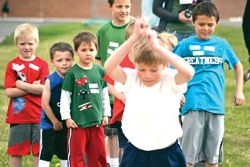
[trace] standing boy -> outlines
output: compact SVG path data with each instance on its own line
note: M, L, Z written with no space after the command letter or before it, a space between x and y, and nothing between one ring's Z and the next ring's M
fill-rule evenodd
M74 167L84 167L84 157L86 152L88 167L107 167L104 139L104 130L102 126L107 125L108 118L106 117L110 115L110 108L107 84L103 79L105 72L101 66L92 63L97 53L98 47L96 38L92 33L86 32L82 32L75 36L73 40L75 52L79 57L79 62L72 67L67 73L64 80L62 88L60 111L63 120L66 120L66 124L69 129L68 138L68 148L69 166Z
M186 163L185 158L178 143L178 139L182 134L182 130L178 120L180 101L182 94L186 89L186 84L192 77L194 73L194 69L189 64L169 50L168 46L161 37L157 38L156 32L150 29L143 18L136 21L133 35L111 55L105 64L105 69L112 78L124 85L124 91L126 98L125 108L122 120L122 129L129 142L125 148L120 167L141 167L145 166L150 167L160 167L171 166L185 167ZM135 69L124 69L118 66L128 53L130 58L135 63ZM176 70L165 67L169 62Z
M195 163L202 161L206 161L206 166L217 167L219 159L219 151L222 143L224 132L224 93L225 89L224 80L224 63L228 64L230 69L234 67L236 84L234 99L234 105L238 106L244 102L243 85L243 71L241 63L226 40L216 36L213 34L220 18L219 13L215 5L210 2L202 2L196 6L193 12L193 24L196 32L196 36L187 39L178 44L174 52L184 58L187 62L193 66L195 70L195 74L192 80L188 84L188 90L185 94L186 102L182 108L182 114L184 115L183 126L183 131L184 133L181 142L182 147L185 154L188 166L194 166Z
M49 167L49 166L54 154L60 159L61 167L67 167L67 139L66 141L67 133L67 129L65 121L61 122L60 108L61 86L62 88L63 79L67 72L71 67L73 63L74 52L71 46L67 43L62 42L58 42L53 45L50 49L50 59L53 66L55 67L56 71L49 75L45 83L45 87L43 91L42 100L42 106L43 110L41 118L41 140L39 167Z
M101 26L97 33L98 43L99 48L98 53L96 57L97 63L103 65L108 57L125 41L125 29L131 19L130 15L131 5L131 0L108 0L109 9L110 9L112 16L112 20L108 23L105 24ZM117 140L117 130L116 128L112 128L108 126L108 127L105 128L105 134L107 137L106 144L107 156L108 162L109 162L111 167L118 167L119 165L119 161L118 157L119 151ZM113 86L109 84L108 86L111 94L119 94L119 92ZM113 97L110 98L111 107L113 104ZM120 97L124 97L121 95L120 93ZM109 156L110 156L110 160L109 161Z
M8 149L7 153L10 155L9 162L9 167L21 167L22 156L29 155L30 151L34 157L34 166L38 166L39 143L40 135L39 133L40 129L39 125L40 121L41 113L41 98L42 92L44 87L45 79L49 73L48 64L43 60L35 55L35 52L39 42L39 36L37 27L29 24L19 24L15 30L14 37L14 42L17 47L19 51L19 55L8 63L6 68L5 79L5 93L10 99L6 119L6 123L10 124L10 129L8 145Z

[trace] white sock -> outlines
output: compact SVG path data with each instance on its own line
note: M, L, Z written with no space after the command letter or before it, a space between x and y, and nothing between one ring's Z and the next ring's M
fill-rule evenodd
M119 158L111 158L110 161L110 167L119 167Z
M108 163L110 163L110 156L106 156L107 162Z
M60 160L60 167L67 167L67 160Z
M50 166L50 162L49 161L39 160L39 162L38 167L49 167Z

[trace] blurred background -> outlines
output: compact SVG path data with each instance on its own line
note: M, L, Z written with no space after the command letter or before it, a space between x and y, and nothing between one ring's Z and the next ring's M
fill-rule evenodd
M109 18L111 13L107 9L107 0L4 0L0 0L3 7L4 2L8 1L9 11L6 17L17 17L40 18L77 18L81 19L98 18ZM220 11L222 19L239 19L243 13L246 0L212 0L216 4ZM133 0L131 16L141 16L141 0ZM3 16L2 9L0 15Z

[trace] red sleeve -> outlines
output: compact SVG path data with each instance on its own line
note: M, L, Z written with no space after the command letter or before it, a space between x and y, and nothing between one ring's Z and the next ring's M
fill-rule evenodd
M40 80L41 82L40 83L44 85L45 83L45 81L47 77L49 74L49 70L48 63L46 61L42 60L43 62L43 64L40 73L41 71Z
M5 89L8 88L16 87L15 86L16 79L17 75L16 73L12 68L12 64L13 63L9 62L6 67L5 75L5 79L4 83Z
M106 73L103 79L105 81L112 85L114 85L114 81L111 77L110 79L110 76Z

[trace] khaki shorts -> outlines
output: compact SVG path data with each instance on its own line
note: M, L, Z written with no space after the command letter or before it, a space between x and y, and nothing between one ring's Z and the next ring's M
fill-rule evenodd
M183 135L181 139L181 145L187 161L188 163L193 164L203 161L205 161L211 164L219 163L220 159L220 153L222 145L224 133L224 115L213 114L205 111L190 111L184 115L183 124Z

